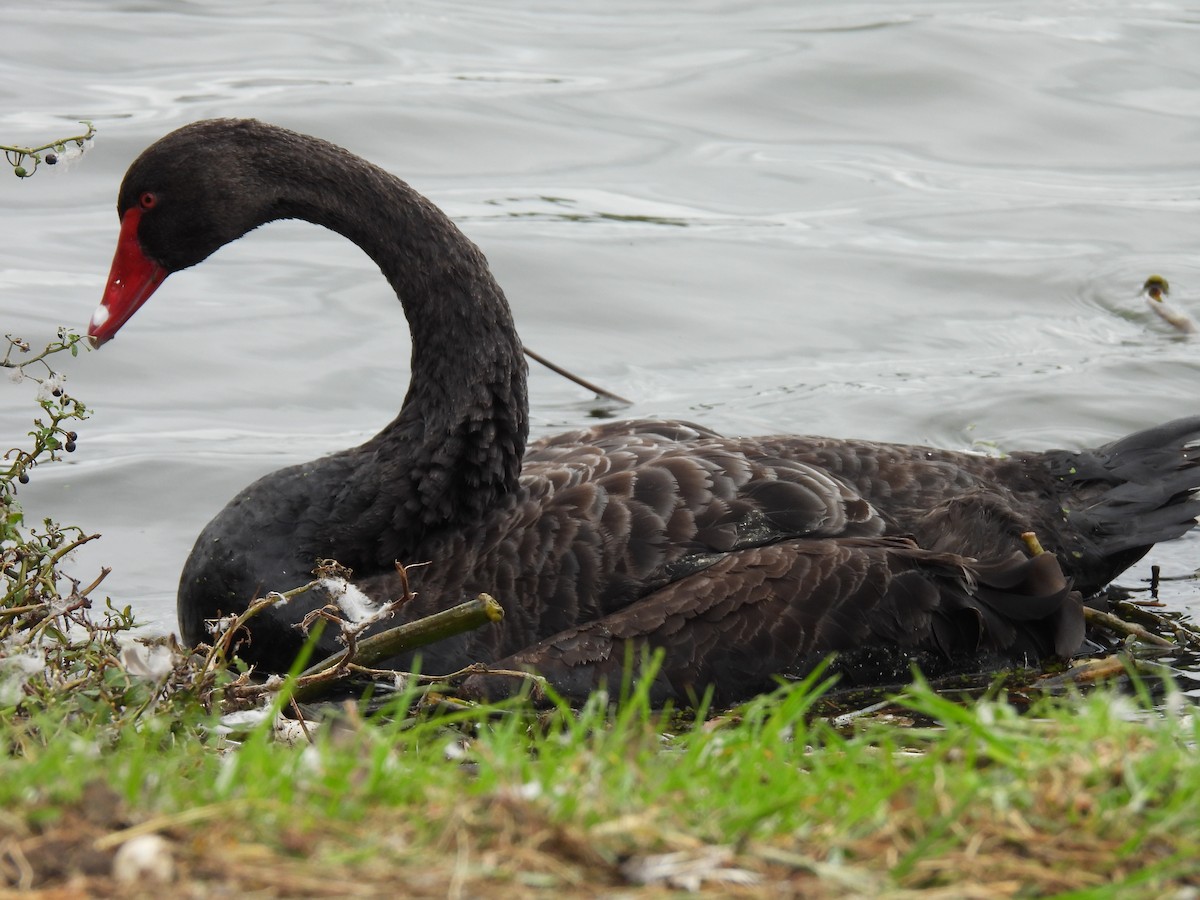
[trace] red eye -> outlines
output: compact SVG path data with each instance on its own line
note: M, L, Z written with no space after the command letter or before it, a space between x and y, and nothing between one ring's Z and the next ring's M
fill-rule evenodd
M150 209L156 206L158 199L155 193L147 191L141 194L140 199L140 206L144 209Z

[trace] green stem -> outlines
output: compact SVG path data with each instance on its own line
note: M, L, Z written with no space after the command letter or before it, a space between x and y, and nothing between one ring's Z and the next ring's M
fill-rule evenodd
M476 599L380 633L358 642L352 660L357 666L370 667L383 660L473 629L490 622L499 622L503 617L503 610L500 604L488 594L480 594ZM327 682L319 678L339 667L346 659L347 651L342 651L311 666L300 675L293 696L297 701L307 701L324 692Z
M46 144L35 147L28 147L0 144L0 151L4 152L18 177L24 178L31 176L42 162L42 153L54 150L61 152L65 149L66 143L72 142L81 147L96 134L96 129L92 122L85 120L81 120L81 124L88 126L85 134L71 136L54 140ZM22 165L27 157L33 160L33 168L28 170Z

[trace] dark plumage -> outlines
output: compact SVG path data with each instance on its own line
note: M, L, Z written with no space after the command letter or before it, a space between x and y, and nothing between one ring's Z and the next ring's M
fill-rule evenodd
M507 610L503 624L433 646L422 655L424 671L450 671L475 660L536 669L572 697L620 676L628 647L663 647L666 661L654 687L655 697L687 699L713 683L724 701L769 688L774 674L802 674L833 650L870 663L854 671L893 678L913 659L928 667L984 667L1075 652L1084 636L1079 594L1100 588L1158 541L1180 536L1195 523L1200 418L1179 420L1088 452L1019 453L999 459L920 447L792 436L730 439L690 423L648 420L610 423L537 441L528 450L525 366L507 303L480 253L440 211L399 179L329 143L254 121L214 120L183 127L147 149L130 167L120 191L121 237L108 289L89 331L96 344L109 340L168 273L190 266L264 222L301 218L341 233L370 254L398 293L412 332L411 382L400 413L383 431L360 447L268 475L240 493L202 532L184 569L179 592L179 619L187 642L205 639L204 619L239 611L256 595L305 583L318 559L333 558L354 570L356 584L371 597L388 600L400 592L394 562L431 564L409 571L417 597L401 615L419 616L487 590ZM301 641L293 623L327 599L314 592L256 619L242 655L268 669L287 667ZM1032 530L1053 554L1030 558L1019 536ZM505 690L503 682L474 677L465 689L480 694Z

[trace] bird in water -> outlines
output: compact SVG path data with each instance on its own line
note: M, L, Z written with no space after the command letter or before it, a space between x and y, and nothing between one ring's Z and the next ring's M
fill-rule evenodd
M1146 297L1149 308L1163 320L1181 332L1189 334L1197 332L1196 325L1187 314L1171 305L1166 299L1169 294L1169 284L1166 279L1158 275L1152 275L1144 283L1141 294Z
M980 670L1073 654L1085 639L1080 595L1097 591L1154 545L1190 530L1200 509L1200 416L1173 421L1087 451L1014 452L1000 459L928 447L789 435L730 439L689 421L612 421L528 443L526 368L510 309L481 252L439 209L399 178L329 142L256 121L224 119L192 123L158 140L132 163L119 190L119 239L107 288L88 330L94 345L107 343L170 274L194 265L253 229L279 219L300 219L331 229L357 244L379 267L400 300L411 336L410 383L397 417L362 445L267 475L240 492L201 533L182 572L177 605L183 638L192 644L206 639L205 620L243 611L253 597L306 584L318 560L334 559L353 570L353 584L377 604L402 595L396 561L407 564L413 597L384 628L443 609L486 590L506 608L502 622L421 650L421 671L443 674L480 661L498 669L536 671L570 699L620 680L630 654L661 649L663 662L648 690L654 700L692 701L711 686L718 702L735 701L774 687L778 676L803 676L832 653L843 677L859 683L904 677L914 662L929 672ZM296 622L331 599L319 588L256 616L239 654L267 671L286 668L303 643ZM460 687L468 696L491 696L513 689L502 677L475 674ZM1049 552L1033 553L1023 535L1033 532ZM403 669L415 663L410 653L390 662ZM341 649L326 635L317 653Z

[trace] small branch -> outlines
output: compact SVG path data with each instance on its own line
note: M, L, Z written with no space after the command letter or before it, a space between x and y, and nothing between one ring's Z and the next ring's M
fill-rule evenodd
M298 721L307 743L311 745L314 741L313 737L308 728L307 723L294 695L290 698L290 705L296 721Z
M99 533L90 535L83 535L77 539L59 548L50 559L51 566L56 565L65 556L82 545L96 539L101 538ZM82 596L86 596L85 592Z
M488 594L480 594L476 599L388 630L360 641L353 662L358 666L369 667L382 660L476 628L484 624L501 621L503 617L503 610L499 603ZM345 650L315 664L302 673L301 677L316 675L339 664L346 655Z
M9 618L13 618L40 611L50 612L50 605L47 601L21 606L4 608L0 608L0 619Z
M1175 673L1170 667L1124 652L1096 659L1078 661L1065 671L1037 679L1033 686L1041 691L1052 692L1068 687L1073 688L1096 684L1110 680L1123 678L1133 673L1145 677L1168 679Z
M1115 633L1134 637L1153 646L1165 648L1174 648L1178 645L1166 639L1149 631L1141 625L1123 620L1115 615L1095 610L1085 606L1084 611L1085 620L1089 625L1106 629Z
M1200 650L1200 630L1170 613L1160 614L1152 612L1141 605L1128 601L1116 601L1113 605L1114 611L1125 619L1140 622L1145 625L1172 632L1177 642L1194 650Z
M81 597L86 597L102 583L103 581L112 571L110 567L102 567L98 577L86 587L78 592Z
M1083 661L1062 672L1040 678L1035 685L1042 690L1049 690L1074 685L1094 684L1107 679L1121 677L1127 674L1131 665L1137 664L1127 656L1115 654L1101 658Z
M209 648L201 672L210 672L219 667L219 660L228 660L234 636L247 622L265 609L288 600L315 587L319 582L314 581L282 593L270 592L266 597L254 600L241 614L216 621L221 626L219 630L214 632L214 640Z
M503 617L503 608L491 595L480 594L476 599L380 633L358 642L352 658L349 650L340 652L311 666L298 677L292 697L299 701L308 701L325 692L326 687L351 661L358 667L367 668L382 660L474 629L490 622L499 622Z
M119 846L136 837L206 820L219 817L228 819L241 813L247 805L244 800L222 801L204 806L190 807L179 812L158 815L132 826L100 836L92 843L97 850L108 850Z
M580 377L557 365L526 346L524 350L526 355L543 366L592 392L600 396L625 405L631 405L631 401L604 389Z
M43 161L50 166L58 162L57 153L67 152L67 143L74 143L77 148L84 148L85 144L95 136L96 129L92 122L82 119L80 123L88 127L85 134L58 139L37 147L27 147L0 144L0 151L4 152L17 177L23 178L30 177ZM24 164L26 157L33 161L32 169L27 169Z

